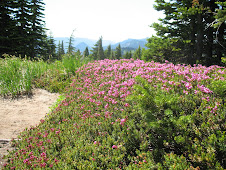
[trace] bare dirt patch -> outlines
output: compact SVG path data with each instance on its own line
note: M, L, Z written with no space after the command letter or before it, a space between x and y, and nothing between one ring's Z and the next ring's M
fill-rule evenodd
M40 120L44 118L46 114L50 111L49 107L53 105L56 101L59 95L60 94L54 93L49 93L48 91L41 89L34 89L31 96L26 96L26 95L18 97L17 99L5 99L1 98L0 101L0 169L4 162L5 161L1 158L8 153L7 150L11 150L13 149L10 144L10 139L15 138L16 139L20 132L21 132L26 128L37 125L39 124Z

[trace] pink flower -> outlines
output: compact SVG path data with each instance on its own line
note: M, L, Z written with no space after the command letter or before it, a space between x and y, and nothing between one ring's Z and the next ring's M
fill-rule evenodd
M97 141L94 141L94 144L97 144Z
M126 121L126 119L121 119L121 123L125 123Z
M126 102L124 106L127 107L130 105L127 103Z
M183 94L184 92L187 96L188 95L188 91L183 90Z
M120 125L121 124L123 127L124 125L124 124L126 121L126 119L121 119Z
M59 131L54 132L57 134L59 134L60 133L60 129Z
M42 154L41 152L41 157L46 157L46 153L44 151Z
M110 104L106 104L105 107L105 109L107 109L109 105Z
M118 146L114 145L113 144L112 149L117 149L117 147Z

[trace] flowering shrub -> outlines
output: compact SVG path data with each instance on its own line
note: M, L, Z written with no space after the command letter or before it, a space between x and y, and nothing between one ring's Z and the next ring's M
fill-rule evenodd
M206 67L200 65L196 66L175 65L168 63L161 64L152 62L146 63L142 60L125 59L121 60L102 60L87 64L77 70L74 78L67 90L66 97L38 126L27 129L19 135L20 141L12 141L17 149L7 156L8 162L4 169L31 169L35 168L56 169L151 169L157 168L162 169L221 169L225 168L225 118L226 109L225 104L225 88L219 88L215 82L220 82L225 85L226 72L225 68L216 66Z

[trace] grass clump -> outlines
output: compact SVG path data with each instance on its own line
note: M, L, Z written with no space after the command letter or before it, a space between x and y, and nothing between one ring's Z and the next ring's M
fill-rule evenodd
M0 95L4 96L8 95L12 95L12 97L14 97L22 93L30 94L32 87L32 81L37 78L41 76L43 73L47 71L48 66L49 65L42 60L34 61L32 61L25 59L18 58L13 56L7 56L7 54L3 60L1 57L0 62Z
M195 67L180 65L175 65L168 63L163 64L130 59L131 60L102 60L87 64L77 69L73 79L65 94L65 98L60 103L38 126L28 129L21 133L19 141L12 141L17 149L7 156L8 162L3 169L28 169L32 168L59 169L196 169L225 169L225 164L224 156L226 152L225 145L225 117L226 109L223 99L218 96L222 92L212 90L207 86L214 80L226 80L225 68L216 66L206 67L199 65Z
M32 60L26 59L22 59L17 57L5 55L5 57L0 59L0 96L12 96L13 98L21 94L30 94L32 88L36 87L45 89L52 92L64 93L67 85L71 83L71 79L75 74L76 68L78 68L85 64L87 64L90 58L84 58L80 56L71 55L67 55L63 56L62 60L59 61L57 60L53 62L44 61L41 59Z

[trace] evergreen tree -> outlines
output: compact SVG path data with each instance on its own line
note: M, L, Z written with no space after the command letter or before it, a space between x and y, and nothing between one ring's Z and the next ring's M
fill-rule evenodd
M86 47L84 53L83 51L83 56L86 57L90 56L89 55L89 51L88 47Z
M122 56L121 48L120 43L116 48L116 50L115 55L116 59L120 59Z
M31 18L30 16L31 12L30 10L31 2L27 0L15 0L16 4L14 7L15 11L15 15L14 18L16 22L16 35L15 39L16 43L15 51L24 58L26 54L27 55L30 57L31 57L29 53L32 49L30 49L30 44L29 33L31 30Z
M111 55L110 59L113 59L111 60L115 59L115 55L113 50L111 51Z
M111 57L111 45L108 45L107 49L105 51L105 58L110 59Z
M0 57L5 53L10 54L14 52L15 46L15 42L13 38L15 33L16 22L13 20L13 16L11 14L13 13L13 9L12 9L15 4L14 5L13 0L4 0L0 1L0 29L1 27L0 35Z
M75 56L81 56L81 51L78 49L75 54Z
M173 0L169 1L157 0L156 1L155 9L159 11L164 11L166 17L160 20L161 24L155 23L152 25L155 29L159 38L163 39L163 43L169 51L168 55L166 54L171 61L188 63L192 64L198 61L202 63L207 65L216 64L220 64L221 58L223 56L225 56L225 51L222 46L225 46L225 25L224 21L218 31L211 26L214 20L214 14L219 10L219 6L214 1L192 0L194 1L182 0ZM156 52L161 51L164 53L165 50L161 44L156 48ZM152 46L153 48L154 43L148 43L148 47L153 51ZM149 42L153 42L152 38L154 38L154 41L158 39L155 37L149 38ZM214 39L217 35L219 44ZM222 0L217 2L223 2ZM164 57L166 57L163 53Z
M100 37L100 38L96 43L92 49L91 52L92 52L92 56L94 60L100 60L101 58L101 60L105 58L104 55L104 53L102 45L102 37Z
M57 48L57 54L59 60L61 49L61 42L59 41Z
M30 14L29 18L31 25L29 32L28 38L30 42L29 48L30 50L28 54L31 57L37 56L37 55L42 53L43 51L43 44L44 46L43 40L47 38L48 39L46 34L45 33L46 28L45 30L44 26L45 22L42 20L44 17L43 10L44 12L44 5L45 5L42 1L44 0L31 0L30 6ZM47 42L49 42L48 40Z
M98 42L98 49L97 58L101 60L103 60L105 58L104 53L103 47L102 44L102 38L101 36Z
M68 49L67 53L70 54L71 54L75 51L75 47L73 47L74 38L74 34L73 36L75 30L74 29L71 35L68 43L69 43L68 48Z
M64 55L65 54L64 45L63 39L61 45L60 51L61 49L60 54L60 55Z
M138 48L135 52L133 58L136 59L141 59L142 53L142 51L140 46L140 44Z
M123 57L123 58L128 59L132 58L132 52L130 51L126 51L126 53Z
M54 37L53 39L52 35L49 36L45 39L46 40L41 43L46 45L44 46L43 44L42 50L42 54L41 54L44 59L47 60L51 58L52 59L56 59L57 56L56 51L56 46L54 42Z
M92 58L95 60L99 59L97 57L98 52L98 48L99 44L98 46L99 42L99 39L96 43L95 45L94 43L94 48L93 46L91 51L92 53Z
M58 60L59 59L60 59L63 57L61 56L65 54L64 49L64 44L62 39L61 43L59 40L57 51Z
M46 44L50 42L45 32L46 30L44 27L44 22L42 19L44 15L43 13L45 4L42 1L44 0L2 0L0 3L0 24L1 28L0 39L0 54L5 53L14 54L18 56L19 55L23 57L26 55L32 58L36 56L44 55L48 55L48 46L52 46L52 44Z

